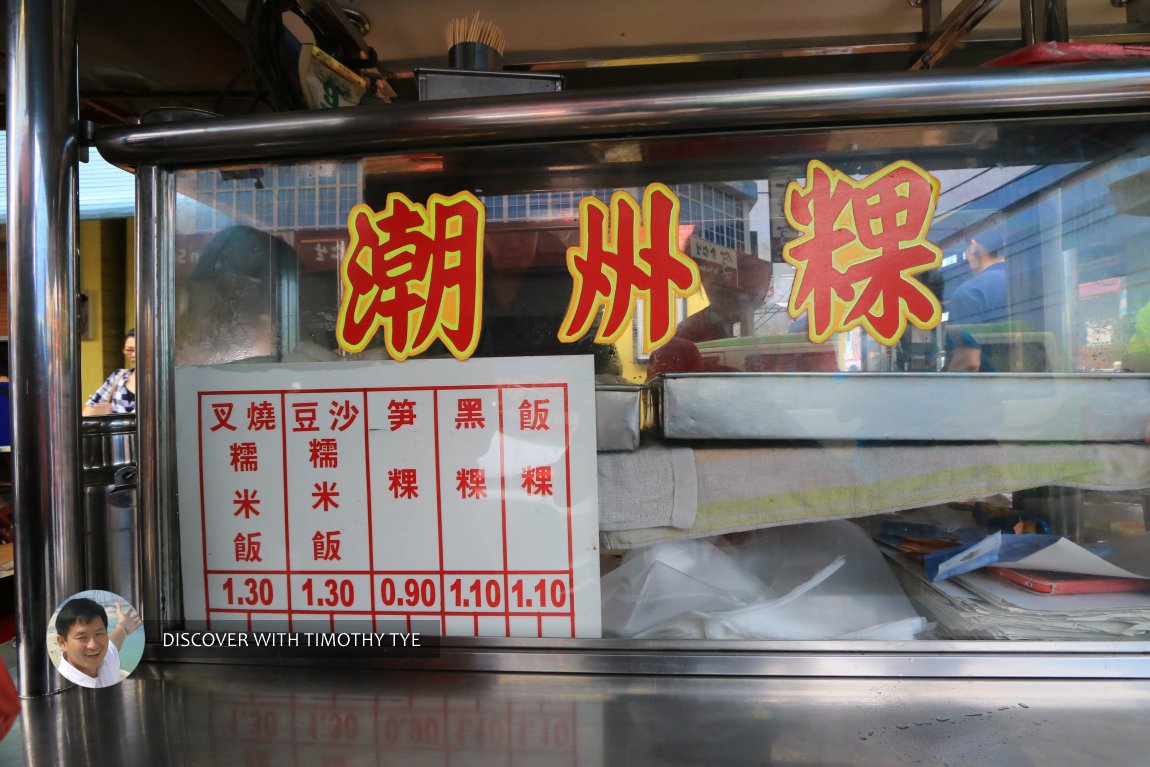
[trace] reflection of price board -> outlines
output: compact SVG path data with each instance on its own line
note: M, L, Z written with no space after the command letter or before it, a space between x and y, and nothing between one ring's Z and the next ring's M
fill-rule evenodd
M696 263L704 284L714 285L718 284L733 287L738 287L738 252L731 248L721 246L693 236L689 239L688 254Z
M356 631L410 629L468 636L598 636L600 632L593 371L588 357L455 361L440 360L361 364L247 365L177 368L178 411L191 414L178 431L185 616L192 627Z

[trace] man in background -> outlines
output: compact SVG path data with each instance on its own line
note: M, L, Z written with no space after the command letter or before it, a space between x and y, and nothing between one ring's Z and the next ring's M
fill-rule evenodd
M947 300L948 326L958 326L1006 321L1008 317L1005 258L1002 254L1005 245L1001 226L993 226L968 241L964 254L972 276L960 285ZM946 344L948 352L947 370L953 372L988 372L993 370L983 357L981 346L969 331L961 327L947 333Z
M1003 321L1007 319L1006 307L1007 303L1005 257L1001 254L1002 246L1001 236L994 231L977 239L970 239L965 250L965 257L973 276L957 288L948 303L948 322L959 324L971 324Z

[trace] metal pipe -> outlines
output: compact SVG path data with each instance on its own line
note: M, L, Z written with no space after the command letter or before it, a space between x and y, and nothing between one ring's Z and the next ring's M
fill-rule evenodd
M927 43L927 48L916 62L911 66L911 70L929 69L935 66L956 47L962 42L963 38L983 20L998 4L1000 0L962 0L942 22L938 30L932 33Z
M1021 28L1023 45L1027 46L1047 42L1068 42L1069 32L1066 0L1020 0Z
M154 638L173 625L180 613L179 554L175 508L174 391L172 377L173 302L165 298L173 295L172 259L166 256L170 241L166 228L171 222L171 204L174 199L173 178L150 164L137 169L136 285L137 349L139 367L137 409L138 492L140 528L141 611L147 636Z
M155 639L161 631L172 629L182 618L182 596L176 496L174 372L174 282L171 228L174 224L175 182L173 175L151 164L136 169L136 296L138 380L137 413L138 494L140 527L141 614L144 619L146 636ZM156 109L143 115L143 125L206 119L210 113L188 109Z
M496 99L443 101L212 120L162 125L109 127L96 131L96 145L107 160L119 163L186 164L364 154L420 148L628 136L706 130L733 130L817 123L825 125L866 120L900 120L1040 112L1044 110L1077 111L1150 106L1150 65L1121 63L1087 67L1038 70L997 69L852 76L840 78L801 78L716 84L697 84L530 95Z
M40 696L69 687L53 669L44 639L48 620L58 602L81 589L83 566L78 467L80 414L78 397L75 263L77 128L77 89L74 3L70 0L8 0L8 241L11 380L19 689L21 696Z

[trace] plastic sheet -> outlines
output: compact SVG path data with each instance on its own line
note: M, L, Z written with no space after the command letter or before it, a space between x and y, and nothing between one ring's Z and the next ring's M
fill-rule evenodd
M1150 48L1143 46L1058 42L1046 42L1027 46L985 63L984 66L1044 66L1080 63L1098 61L1110 61L1150 56Z
M620 567L603 577L603 622L606 635L636 638L673 638L810 640L831 639L911 639L929 626L915 611L872 542L864 532L850 522L836 521L766 530L715 539L670 542L628 553Z

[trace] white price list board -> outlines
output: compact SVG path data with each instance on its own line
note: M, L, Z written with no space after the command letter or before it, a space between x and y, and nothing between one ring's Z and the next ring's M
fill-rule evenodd
M214 630L309 631L414 630L453 636L599 637L601 632L593 368L590 356L389 362L178 367L176 371L177 438L182 572L186 625Z

